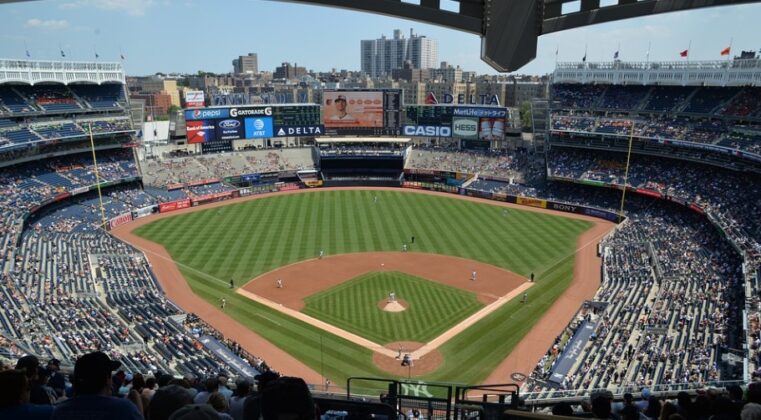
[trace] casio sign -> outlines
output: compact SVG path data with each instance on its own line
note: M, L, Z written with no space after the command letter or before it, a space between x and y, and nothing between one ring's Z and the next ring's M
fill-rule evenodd
M417 126L407 125L403 127L403 131L404 135L410 136L431 137L452 137L452 131L450 127L442 126Z
M241 125L240 121L236 120L228 119L229 120L224 120L218 123L218 127L225 129L233 129L237 128Z
M454 134L460 136L471 136L477 134L478 130L478 125L474 120L464 119L459 119L453 121Z

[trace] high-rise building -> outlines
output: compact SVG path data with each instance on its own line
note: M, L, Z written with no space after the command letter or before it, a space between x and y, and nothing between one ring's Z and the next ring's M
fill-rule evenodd
M413 69L427 69L434 68L438 60L438 44L436 40L422 36L417 35L410 29L410 38L405 38L398 28L391 39L382 36L379 40L361 40L361 70L371 77L377 77L385 75L391 75L392 70L404 68L405 62L410 62Z
M307 74L305 67L298 67L297 64L292 65L287 62L285 62L275 69L273 76L276 79L294 79L303 76Z
M250 53L245 56L240 56L232 61L234 72L236 74L252 73L253 74L258 73L258 57L256 53Z

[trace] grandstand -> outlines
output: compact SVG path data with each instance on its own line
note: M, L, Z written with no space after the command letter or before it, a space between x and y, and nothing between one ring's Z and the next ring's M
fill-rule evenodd
M144 254L103 230L148 215L253 194L329 185L380 185L435 190L517 203L517 197L550 200L558 206L583 206L592 214L618 221L622 190L627 190L623 223L601 242L602 282L594 298L583 304L544 355L536 354L536 366L519 389L500 390L502 401L517 406L519 393L525 404L541 409L565 397L575 404L603 388L616 394L656 392L666 398L680 391L748 383L761 377L761 217L761 93L755 85L720 86L696 81L695 85L584 83L599 66L594 63L559 65L557 73L573 67L580 80L563 75L553 84L547 153L539 157L526 150L475 151L411 146L408 139L319 139L314 147L232 151L198 155L174 145L136 151L122 83L23 84L19 81L0 83L0 264L4 286L0 291L0 357L11 360L29 352L44 359L57 358L70 367L78 356L98 349L121 361L126 371L151 375L166 373L198 379L223 372L231 377L249 377L271 369L265 360L166 298ZM445 417L448 409L485 403L461 398L459 386L448 401L425 399L416 402ZM333 397L320 396L321 407L389 409L376 394L363 403ZM388 381L389 389L401 394L405 381ZM96 169L90 148L91 131L98 162ZM737 68L759 68L757 61ZM626 159L631 138L633 156ZM95 192L100 179L101 197Z

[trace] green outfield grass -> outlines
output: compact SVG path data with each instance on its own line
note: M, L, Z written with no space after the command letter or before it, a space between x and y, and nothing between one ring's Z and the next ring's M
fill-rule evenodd
M536 272L537 281L530 291L528 304L522 304L516 298L439 348L445 358L444 365L423 379L477 384L490 373L567 287L571 280L577 236L592 226L590 222L512 209L505 216L500 206L469 202L446 196L436 196L398 191L368 191L346 190L275 196L159 220L139 228L136 234L164 245L196 294L217 305L221 297L228 299L226 313L340 385L347 376L388 376L373 367L371 351L244 298L227 288L228 279L234 278L238 284L283 265L315 257L322 248L328 254L375 251L396 251L414 235L416 239L410 250L464 257L496 265L525 276Z
M399 341L414 341L424 343L429 341L466 318L484 306L477 299L474 293L399 272L375 272L363 275L344 283L306 298L302 312L378 343L383 344ZM379 301L386 302L391 291L395 293L397 298L409 303L408 309L402 312L394 313L384 311L377 306Z

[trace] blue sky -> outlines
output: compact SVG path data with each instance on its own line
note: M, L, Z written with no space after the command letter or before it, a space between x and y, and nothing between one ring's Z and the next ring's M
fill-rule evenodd
M67 60L93 60L95 48L103 61L119 59L120 50L126 56L125 69L130 76L163 72L230 71L232 58L250 52L258 52L260 69L272 70L283 61L294 62L313 70L359 69L359 40L391 35L396 27L407 33L412 27L419 34L439 39L439 59L482 74L496 72L480 60L480 40L478 36L416 22L359 12L293 3L251 0L42 0L0 5L0 58L25 58L25 44L34 59L60 59L59 44L67 54ZM686 49L691 40L691 60L720 59L719 52L732 41L733 54L743 49L758 51L761 46L758 24L761 20L761 4L712 8L620 21L541 36L536 59L518 73L543 74L553 71L556 47L561 61L579 61L587 47L588 61L610 60L619 46L622 60L644 60L650 42L650 60L679 60L678 52Z

